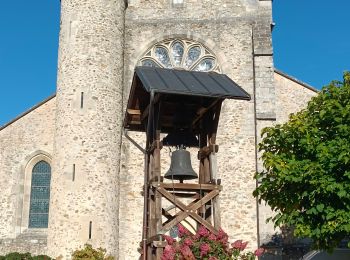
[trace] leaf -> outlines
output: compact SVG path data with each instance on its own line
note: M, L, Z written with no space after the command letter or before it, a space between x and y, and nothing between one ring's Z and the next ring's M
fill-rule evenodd
M350 203L350 87L350 72L344 72L344 81L333 81L315 96L311 99L306 108L290 116L288 122L265 128L262 133L262 140L258 147L263 161L264 170L256 174L260 181L260 185L253 193L259 201L263 200L274 210L280 213L271 218L275 226L284 225L295 227L295 234L299 236L307 236L312 239L314 248L330 250L336 246L344 236L344 232L349 235Z
M319 212L322 212L324 208L324 204L318 204L316 207Z

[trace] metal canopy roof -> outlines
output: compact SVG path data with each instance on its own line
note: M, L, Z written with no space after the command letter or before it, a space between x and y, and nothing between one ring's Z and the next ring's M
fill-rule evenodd
M225 74L221 74L214 72L206 72L190 71L169 69L150 67L136 67L135 72L135 76L141 80L143 86L148 93L152 91L160 93L167 93L187 95L228 98L235 99L250 100L250 95L227 76Z
M250 100L250 95L228 77L223 74L219 74L215 72L203 72L179 70L149 67L136 67L131 88L125 116L124 121L124 128L135 131L145 131L147 127L150 107L155 105L159 106L160 111L158 121L159 126L162 132L167 133L173 131L176 126L175 122L180 115L190 122L191 121L192 125L188 127L194 132L198 132L200 128L198 124L205 114L209 113L213 113L213 109L226 98L244 100Z

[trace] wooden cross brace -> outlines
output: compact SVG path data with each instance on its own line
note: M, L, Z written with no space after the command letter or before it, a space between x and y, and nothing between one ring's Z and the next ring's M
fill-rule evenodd
M172 203L181 210L181 211L174 215L172 220L164 224L161 229L159 233L163 234L169 230L174 226L179 223L183 220L188 217L192 218L199 223L204 226L210 231L215 234L219 233L213 226L212 224L198 215L197 210L218 195L219 195L219 190L215 189L206 194L203 198L200 199L196 202L192 201L190 204L186 205L175 197L175 196L162 187L156 187L157 191L164 197Z

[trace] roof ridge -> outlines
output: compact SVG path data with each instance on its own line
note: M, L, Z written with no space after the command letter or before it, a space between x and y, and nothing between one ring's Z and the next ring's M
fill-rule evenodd
M318 92L321 91L316 88L302 81L298 80L298 79L283 72L282 71L275 68L274 67L274 72L275 72L280 75L285 77L303 86L315 92Z
M53 94L46 98L42 101L38 103L24 112L20 114L13 119L1 126L0 127L0 131L4 129L5 128L18 120L31 112L45 103L49 101L55 97L56 95L56 93Z

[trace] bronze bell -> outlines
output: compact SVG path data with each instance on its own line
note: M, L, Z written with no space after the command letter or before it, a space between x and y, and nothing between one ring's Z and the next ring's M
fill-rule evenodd
M190 156L190 152L187 151L181 148L180 149L173 152L171 158L171 163L170 168L164 176L164 178L178 180L181 182L184 180L194 179L198 178L198 176L192 167L191 162Z

